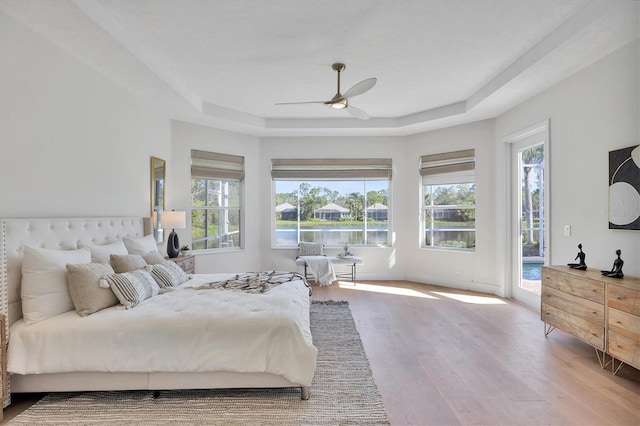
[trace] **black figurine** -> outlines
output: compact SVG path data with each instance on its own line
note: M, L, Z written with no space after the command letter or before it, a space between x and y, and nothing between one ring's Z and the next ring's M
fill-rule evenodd
M579 251L575 259L574 260L578 259L579 257L579 263L570 263L566 265L570 267L570 268L582 270L586 270L587 268L585 261L586 254L582 251L582 245L580 242L578 245Z
M602 275L609 277L618 278L623 278L624 276L622 269L624 262L620 257L621 251L619 248L616 252L617 257L614 261L611 271L607 271L603 270L601 271Z

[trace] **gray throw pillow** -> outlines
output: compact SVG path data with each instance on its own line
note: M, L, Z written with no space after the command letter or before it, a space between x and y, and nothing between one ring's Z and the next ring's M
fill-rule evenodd
M90 263L86 264L66 264L68 286L70 295L78 315L85 316L114 305L118 304L118 300L110 288L100 288L100 280L106 276L114 273L113 267L106 263Z
M165 261L164 257L157 251L152 251L148 253L147 253L142 256L145 261L148 265L154 265L164 263Z
M116 273L123 273L146 268L147 264L144 259L141 255L120 255L110 254L110 263Z

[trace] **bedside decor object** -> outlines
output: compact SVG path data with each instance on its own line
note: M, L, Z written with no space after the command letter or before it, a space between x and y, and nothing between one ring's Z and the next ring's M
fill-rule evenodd
M180 248L178 236L175 232L175 229L184 229L186 226L186 213L183 211L166 211L162 212L161 222L164 229L171 228L172 230L167 239L167 255L171 258L177 257L180 251Z
M353 257L353 255L349 250L349 245L347 244L345 244L341 253L338 254L338 257L347 258Z
M609 152L609 229L640 230L640 145L637 145Z
M611 271L602 270L601 273L605 276L615 278L623 278L624 276L622 269L624 262L621 258L621 251L619 248L616 252L617 257L614 261Z
M579 242L578 247L579 251L574 260L580 259L578 263L570 263L566 265L573 269L586 270L587 268L585 261L586 254L582 251L582 244L580 243Z

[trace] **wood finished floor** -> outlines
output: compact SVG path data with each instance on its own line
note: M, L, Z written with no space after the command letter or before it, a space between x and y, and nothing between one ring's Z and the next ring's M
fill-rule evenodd
M594 349L557 329L546 338L538 313L511 301L488 295L402 281L372 281L353 284L344 282L327 287L314 287L313 300L348 300L390 420L393 425L456 425L460 424L507 425L531 425L546 424L569 425L640 425L640 372L626 365L616 377L608 370L600 369ZM4 411L5 421L23 411L39 397L34 395L14 396L14 404Z

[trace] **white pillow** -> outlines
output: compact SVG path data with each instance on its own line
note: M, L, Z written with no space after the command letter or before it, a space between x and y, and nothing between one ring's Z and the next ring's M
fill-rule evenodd
M86 245L82 243L78 244L79 248L89 248L91 255L91 261L94 263L109 263L111 254L121 255L125 255L129 254L124 242L120 240L114 243L102 245Z
M24 322L29 325L74 309L74 305L70 295L67 283L66 264L82 264L91 262L91 254L88 248L76 250L60 250L29 247L25 245L22 272L21 295Z
M153 235L149 235L141 238L132 239L130 238L124 238L124 243L126 247L129 254L135 254L144 255L152 251L157 251L158 249L157 244Z

